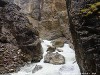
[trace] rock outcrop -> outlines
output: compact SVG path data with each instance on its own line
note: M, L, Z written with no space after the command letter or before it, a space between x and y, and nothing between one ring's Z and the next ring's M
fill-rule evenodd
M21 12L27 14L27 16L29 20L29 21L34 25L30 27L34 27L38 29L39 33L41 38L44 39L53 40L58 38L63 37L65 38L66 36L67 42L68 43L72 44L69 42L72 42L71 36L70 34L68 22L68 18L66 9L66 5L65 0L3 0L11 3L14 3L18 5L21 9Z
M66 0L67 7L69 19L70 24L70 28L72 35L74 43L73 43L75 48L76 56L77 61L79 65L82 75L86 75L84 74L87 73L90 75L100 75L100 53L99 55L100 51L100 32L99 34L100 30L100 13L97 12L100 12L100 0ZM96 3L98 3L98 5L96 8ZM85 10L89 10L87 11L85 13ZM97 10L92 10L95 9ZM89 11L90 9L90 13Z
M27 18L26 16L25 18L25 14L21 13L20 14L20 10L21 8L15 4L10 3L10 5L8 2L4 2L0 0L0 3L2 3L5 5L0 5L0 73L14 72L15 71L19 70L19 67L23 66L26 63L30 61L36 62L41 60L40 59L42 58L42 53L41 44L39 38L39 34L37 30L30 27L32 25Z
M39 22L39 27L38 25L39 29L40 35L42 38L51 40L56 39L62 37L66 37L67 39L68 40L69 40L71 36L70 35L68 23L68 19L66 9L66 5L65 0L44 0L40 3L42 4L41 7L42 5L41 10L41 20Z
M57 52L56 53L50 52L48 52L44 57L44 62L47 63L53 64L56 65L65 64L65 57Z

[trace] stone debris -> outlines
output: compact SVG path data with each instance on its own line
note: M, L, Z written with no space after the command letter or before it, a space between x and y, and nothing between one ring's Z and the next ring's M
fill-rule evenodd
M48 52L44 57L44 62L47 63L53 64L56 65L65 64L65 57L57 52L56 53Z

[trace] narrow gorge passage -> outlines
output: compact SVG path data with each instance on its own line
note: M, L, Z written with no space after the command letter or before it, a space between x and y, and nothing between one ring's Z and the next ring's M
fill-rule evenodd
M69 36L69 29L67 26L67 22L68 18L67 16L65 3L62 1L61 3L54 1L51 2L51 4L47 1L45 1L42 5L42 9L40 13L40 3L38 4L36 4L40 1L34 0L27 1L21 0L13 0L9 3L10 2L3 2L5 3L4 6L0 7L0 20L1 18L0 25L0 68L0 73L3 75L6 73L8 73L6 75L66 75L81 75L80 72L80 71L75 58L75 54L74 50L71 49L68 44L70 40L71 36ZM50 47L52 48L53 47L51 42L52 40L60 38L61 38L60 43L62 43L65 45L61 47L59 46L53 49L54 50L52 53L52 49L49 53L48 48ZM63 7L59 8L60 3L61 4L64 5ZM41 12L41 22L39 19L39 16ZM45 39L49 39L47 40L40 40L39 38ZM29 13L31 9L31 15L26 13L28 12ZM36 24L36 27L39 26L37 29L33 26ZM66 44L65 42L63 41L67 39L68 40ZM29 7L34 6L32 9ZM40 48L43 48L43 54L42 53L42 49ZM41 59L42 57L43 56L43 59ZM15 2L15 4L12 3ZM48 41L49 40L51 40L51 41ZM59 44L59 42L57 43L58 44ZM38 32L37 30L38 28ZM40 33L40 37L39 35Z
M59 65L55 65L48 63L44 63L44 58L39 62L37 63L32 63L28 64L21 68L21 70L17 73L13 73L10 75L81 75L78 65L75 58L75 54L74 50L70 48L68 44L65 43L63 47L58 47L54 53L56 53L57 52L65 57L65 64ZM45 56L47 53L48 44L50 46L52 46L52 45L51 41L45 40L43 40L41 44L43 48L43 56ZM35 73L32 73L36 65L42 66L42 69L38 70L38 68ZM61 49L62 51L63 52L58 52L57 49Z

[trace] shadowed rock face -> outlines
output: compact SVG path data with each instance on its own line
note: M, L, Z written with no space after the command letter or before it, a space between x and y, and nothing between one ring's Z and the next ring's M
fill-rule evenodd
M82 73L90 73L88 74L90 75L94 75L91 73L96 73L96 75L100 75L100 53L99 55L100 51L100 14L95 13L95 14L90 15L92 16L85 16L85 17L81 15L79 15L81 9L86 8L87 8L87 4L93 4L99 1L100 0L66 0L67 7L68 11L69 20L70 24L70 28L72 35L74 43L73 42L75 49L77 61L81 70ZM98 11L100 11L100 7L98 7ZM83 74L84 75L86 74Z
M20 13L20 7L14 4L6 4L4 1L4 6L1 6L0 9L0 73L3 74L1 73L13 72L19 70L19 67L22 66L29 61L36 62L40 61L40 60L42 57L42 51L40 42L39 37L38 31L35 29L30 28L31 24L25 16L24 14ZM0 2L1 4L1 0Z
M0 7L4 7L7 3L1 0L0 1Z

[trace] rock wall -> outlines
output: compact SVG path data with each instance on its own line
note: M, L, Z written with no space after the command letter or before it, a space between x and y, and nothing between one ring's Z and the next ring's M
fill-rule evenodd
M86 75L87 72L88 74L89 75L100 75L100 53L99 55L100 51L100 33L99 35L100 29L100 13L97 12L100 12L100 1L98 0L66 0L67 7L68 11L69 20L70 24L70 29L72 34L73 42L75 49L77 61L79 65L82 75ZM92 11L94 8L91 9L92 4L96 9L96 12ZM91 13L88 12L90 11L83 12L81 11L86 10L88 9L93 12ZM99 2L97 7L95 6L97 2Z
M4 1L9 1L15 3L16 4L21 7L21 12L27 14L27 16L29 20L33 25L33 27L37 28L39 32L40 36L42 39L46 39L50 40L52 39L56 39L60 37L64 37L64 38L66 37L68 44L70 41L68 40L71 40L71 37L68 24L68 18L66 9L66 5L65 0L14 0L10 1L11 0L6 0Z
M55 39L60 37L64 37L68 35L69 31L68 33L68 19L66 9L66 5L64 0L59 0L61 1L57 0L45 0L43 1L42 1L41 16L41 21L39 23L39 29L41 37L48 39Z
M14 4L8 3L4 2L0 0L0 3L4 5L0 5L0 74L5 73L18 71L20 69L18 68L22 66L26 63L30 61L35 62L39 62L42 57L42 52L41 43L39 39L39 34L37 30L35 29L33 29L29 26L33 26L32 25L29 21L27 17L25 16L26 15L20 12L20 7Z

